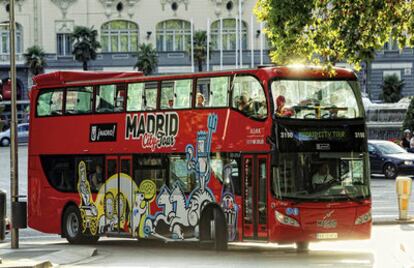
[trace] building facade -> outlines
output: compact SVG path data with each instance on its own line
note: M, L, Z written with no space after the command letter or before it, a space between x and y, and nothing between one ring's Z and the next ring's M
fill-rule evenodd
M157 73L175 73L197 71L198 68L191 56L191 41L196 31L208 31L211 45L211 53L209 62L204 64L203 70L211 70L235 68L245 68L269 63L267 42L262 30L263 26L252 13L257 0L16 0L16 21L17 85L21 99L27 99L27 92L31 85L30 73L24 65L23 53L31 46L36 45L42 47L47 54L46 72L61 70L82 70L82 63L75 61L72 55L72 43L70 36L75 26L83 26L92 27L98 31L98 39L101 45L97 59L89 62L89 70L132 70L137 61L136 52L139 44L146 43L152 44L157 49L158 61ZM377 55L376 59L372 62L359 74L362 82L362 88L374 102L379 99L383 80L386 75L395 74L405 81L403 96L414 95L414 79L412 70L414 59L413 49L399 50L395 43L389 43ZM0 0L0 79L6 84L9 74L9 65L8 0Z
M22 92L22 99L27 98L27 91L31 84L31 77L24 63L23 54L27 48L38 44L47 54L46 72L61 70L82 70L82 63L75 61L72 55L72 43L70 36L75 26L83 26L92 27L98 31L98 39L101 45L97 59L89 62L89 70L132 70L137 61L136 52L139 44L146 43L152 44L157 51L158 57L157 73L173 73L197 71L198 69L191 56L191 41L196 31L209 31L211 50L209 62L204 64L203 70L211 70L252 67L269 62L267 48L261 24L252 13L256 0L87 0L16 0L16 41L18 86ZM8 0L0 0L0 77L5 83L8 78L9 65Z

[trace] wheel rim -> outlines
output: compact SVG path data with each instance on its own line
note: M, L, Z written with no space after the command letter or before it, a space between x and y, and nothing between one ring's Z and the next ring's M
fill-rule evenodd
M8 139L3 139L2 142L3 147L4 146L8 146L9 144L9 143Z
M79 231L79 220L77 216L74 212L73 212L68 215L68 216L66 224L67 228L67 232L70 237L76 237Z
M385 175L388 177L394 177L396 173L396 171L395 167L394 167L391 165L387 165L385 168Z

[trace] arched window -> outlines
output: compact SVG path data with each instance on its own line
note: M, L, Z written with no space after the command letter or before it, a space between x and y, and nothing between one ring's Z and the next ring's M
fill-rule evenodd
M129 21L119 20L114 20L106 23L102 25L101 30L101 44L103 52L128 52L137 51L138 45L138 24Z
M10 54L10 40L9 27L8 22L3 22L1 23L0 24L0 54ZM16 23L16 37L15 41L16 49L16 53L19 54L23 53L23 46L22 31L22 27L20 24Z
M158 23L156 30L156 35L157 51L186 51L190 44L191 34L191 23L187 21L181 20L169 20Z
M222 50L236 50L236 31L237 33L236 24L236 19L222 19L222 35L223 45ZM214 50L220 50L220 20L219 20L212 23L211 28L211 39L212 45ZM247 49L247 24L242 20L242 49Z

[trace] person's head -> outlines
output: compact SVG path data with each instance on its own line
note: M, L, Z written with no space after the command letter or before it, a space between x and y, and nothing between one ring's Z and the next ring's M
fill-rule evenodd
M204 97L202 93L197 93L196 97L197 103L196 101L196 106L204 106Z
M329 168L328 164L324 163L326 164L322 164L319 168L319 174L324 175L328 174L329 172Z
M411 135L411 131L409 129L405 129L404 132L404 137L409 137Z
M239 102L239 104L243 106L247 104L248 103L248 99L246 95L242 94L240 97Z
M168 105L171 109L172 108L174 104L173 99L169 99L168 101Z
M102 173L102 167L100 165L96 165L96 172L98 173Z
M277 97L276 101L277 109L278 109L284 106L286 101L286 100L284 96L281 95Z

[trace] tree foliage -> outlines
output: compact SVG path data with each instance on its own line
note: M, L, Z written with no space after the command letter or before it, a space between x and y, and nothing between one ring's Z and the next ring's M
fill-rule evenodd
M402 97L401 92L404 86L405 85L403 80L400 80L398 76L396 75L389 75L384 77L384 80L382 86L382 92L379 97L381 99L385 102L387 103L391 103L398 102Z
M75 57L76 60L83 63L83 70L88 70L88 62L91 60L95 60L97 55L97 51L101 46L97 38L98 34L97 30L93 29L93 27L90 28L82 26L76 26L71 36L73 42L73 49L72 53Z
M402 129L407 129L414 130L414 98L412 97L408 108L404 119Z
M155 48L152 47L152 44L147 44L143 43L138 47L137 56L137 61L134 67L141 71L146 75L148 75L154 72L157 66L158 62L157 54Z
M205 31L195 31L193 39L193 41L194 59L198 67L199 72L203 71L203 65L206 61L207 57L207 32ZM211 55L211 44L209 47L210 57ZM190 57L191 55L191 48L189 48Z
M319 64L328 67L339 61L347 62L352 65L358 70L362 61L372 59L375 55L375 51L381 49L390 38L397 40L401 48L407 45L414 45L414 34L407 37L406 33L412 33L414 28L414 1L398 0L297 0L258 0L255 8L255 12L259 19L266 23L265 32L271 44L271 51L270 55L273 62L280 64L298 63Z
M27 49L25 55L24 53L25 60L25 64L28 68L31 74L33 75L37 75L43 73L46 65L45 54L43 50L43 49L36 45L32 46Z

